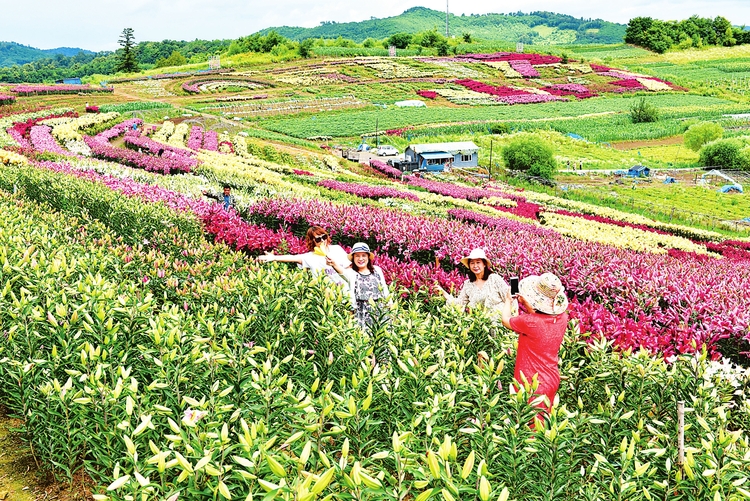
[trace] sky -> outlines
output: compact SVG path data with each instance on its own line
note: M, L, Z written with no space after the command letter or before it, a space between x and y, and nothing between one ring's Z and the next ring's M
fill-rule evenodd
M276 0L272 1L246 0L75 0L71 2L56 0L0 0L0 41L11 41L38 48L76 47L96 51L118 49L118 37L124 28L133 28L136 42L145 41L210 39L230 39L246 36L265 28L284 25L291 26L314 27L325 21L348 22L395 16L414 5L445 11L446 0L381 0L363 3L355 0ZM750 24L750 0L630 0L613 4L607 1L575 0L526 0L522 2L503 2L481 0L448 0L449 11L454 14L473 14L548 11L586 18L597 18L625 24L633 17L648 16L663 20L681 20L696 14L702 17L724 16L735 25Z

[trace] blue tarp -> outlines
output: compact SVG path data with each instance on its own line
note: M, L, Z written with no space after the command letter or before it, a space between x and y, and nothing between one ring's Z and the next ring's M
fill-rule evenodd
M736 192L743 193L743 190L741 186L737 185L724 185L718 190L722 193Z
M677 180L674 178L673 177L667 176L664 181L664 184L670 184L677 183Z
M568 133L568 136L574 139L580 140L584 140L585 139L581 136L577 134L573 133Z
M453 158L453 155L449 153L445 152L428 152L430 153L425 153L421 154L421 157L425 159L442 159Z

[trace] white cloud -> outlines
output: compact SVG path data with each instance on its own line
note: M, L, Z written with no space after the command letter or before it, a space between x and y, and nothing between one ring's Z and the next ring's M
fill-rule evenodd
M0 0L0 39L43 48L50 48L63 46L80 47L92 50L112 50L118 48L117 41L123 28L133 27L137 41L171 39L182 40L205 39L229 39L248 35L264 28L281 25L311 27L319 25L321 21L347 22L395 16L412 6L419 5L442 11L447 6L443 0L413 0L410 4L397 0L381 0L377 2L365 2L350 0L335 0L328 2L315 2L308 0L278 0L270 2L235 0L131 0L125 2L110 0L78 0L71 2L44 0ZM633 0L614 5L608 2L592 2L588 0L530 0L515 5L484 0L449 0L450 12L457 15L496 12L544 10L586 18L598 18L623 23L636 16L649 16L659 19L684 19L694 14L706 17L724 16L736 25L750 24L750 3L746 0Z

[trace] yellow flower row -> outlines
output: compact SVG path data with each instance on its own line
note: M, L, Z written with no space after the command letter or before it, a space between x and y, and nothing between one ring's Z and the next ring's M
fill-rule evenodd
M502 72L505 78L522 78L522 75L517 70L513 69L507 61L485 61L484 64L491 67L495 68Z
M256 186L255 192L264 195L287 194L309 198L316 198L320 196L319 191L299 184L289 182L283 179L282 175L268 168L269 163L253 158L228 155L207 151L198 152L198 157L203 163L195 169L196 173L205 175L210 178L218 179L232 184Z
M159 142L166 143L169 138L171 137L174 132L175 128L175 124L170 121L165 121L157 133L153 137L154 140Z
M0 149L0 164L7 165L24 165L28 164L28 159L22 155L9 151Z
M646 231L630 227L620 227L608 224L550 212L545 212L544 217L546 226L560 233L582 241L596 242L627 249L652 253L666 253L668 249L672 248L704 254L708 253L704 246L696 244L685 238Z
M173 132L169 138L168 144L177 147L184 148L186 138L190 131L190 127L187 123L182 122L175 127Z

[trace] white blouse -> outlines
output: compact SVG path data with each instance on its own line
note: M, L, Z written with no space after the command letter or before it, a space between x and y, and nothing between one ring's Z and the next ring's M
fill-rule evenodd
M509 287L500 275L492 272L481 288L476 285L476 283L466 279L457 298L451 296L447 301L448 305L473 308L482 307L492 312L497 312L504 302L506 293L509 291Z

